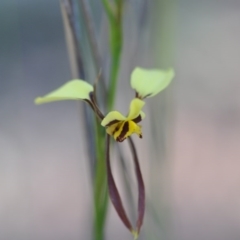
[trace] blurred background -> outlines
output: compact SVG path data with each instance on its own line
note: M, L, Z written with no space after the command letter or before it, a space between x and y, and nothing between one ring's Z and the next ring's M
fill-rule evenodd
M125 112L134 93L129 88L129 76L133 68L138 65L145 67L175 67L176 76L170 88L161 96L148 100L145 109L149 116L143 123L145 137L141 143L134 137L135 142L140 146L146 146L138 149L147 191L148 201L142 239L199 240L240 240L240 150L240 80L239 64L240 60L240 2L236 0L168 1L126 1L124 16L124 44L116 107ZM61 12L58 1L1 0L0 5L0 193L0 240L28 239L63 240L91 239L92 203L91 179L87 148L84 138L85 130L81 121L79 104L70 101L40 106L35 106L33 102L35 97L51 91L71 78L69 59L66 46ZM131 239L130 235L124 228L114 210L110 207L107 222L106 239ZM99 5L91 1L91 6L99 25L96 30L102 55L107 47L107 22ZM148 143L158 138L154 146ZM108 60L107 56L102 59L107 64Z

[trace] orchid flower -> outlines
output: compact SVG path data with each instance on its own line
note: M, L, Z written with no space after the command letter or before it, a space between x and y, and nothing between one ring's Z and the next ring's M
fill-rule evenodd
M135 91L135 98L131 101L128 114L126 117L117 111L111 111L105 117L97 105L95 98L94 87L85 81L78 79L71 80L59 88L42 97L35 98L35 104L41 104L55 101L68 100L82 100L88 103L95 113L101 122L101 125L106 128L107 135L106 150L106 162L109 194L116 211L126 227L131 231L135 239L137 239L143 222L145 207L145 190L136 150L133 142L130 136L135 133L142 139L142 132L141 127L138 123L144 119L145 115L142 109L145 104L144 99L154 96L166 88L174 77L174 71L171 69L167 70L149 69L145 69L137 67L134 70L131 75L131 86ZM133 228L126 214L118 191L113 177L110 165L110 135L118 142L121 142L128 138L134 161L136 175L138 182L138 190L139 194L138 201L138 219L136 224L136 228Z
M131 135L131 134L136 133L141 139L142 137L141 126L136 123L140 122L145 116L145 115L141 110L145 103L141 100L136 98L131 101L130 106L129 113L127 117L123 116L122 114L117 111L113 111L108 113L101 123L102 126L106 127L106 131L108 134L113 136L116 141L121 142Z

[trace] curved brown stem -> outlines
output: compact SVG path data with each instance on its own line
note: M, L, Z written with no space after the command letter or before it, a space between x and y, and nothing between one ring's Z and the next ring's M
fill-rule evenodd
M112 174L110 162L110 135L107 135L106 146L106 159L107 175L109 194L110 197L114 207L125 226L129 229L136 239L137 239L139 233L142 225L144 216L145 208L145 188L139 163L137 154L135 146L133 141L130 136L129 138L129 142L131 150L133 157L135 167L135 171L137 179L138 185L138 216L136 224L136 230L134 230L126 214L125 210L123 206L122 201L117 188Z
M136 226L137 233L139 233L142 225L144 216L145 208L145 188L144 184L140 167L136 150L134 143L131 137L128 137L130 146L133 156L135 168L136 178L137 176L138 188L138 217L137 221Z
M103 121L104 116L100 109L99 108L96 102L96 100L94 96L94 92L92 92L89 94L91 101L91 102L93 109L101 121L102 119Z
M106 161L107 173L107 177L108 185L109 195L111 199L112 203L120 218L126 227L132 232L134 232L133 228L127 216L124 208L117 188L112 174L110 162L110 135L107 135L106 142Z

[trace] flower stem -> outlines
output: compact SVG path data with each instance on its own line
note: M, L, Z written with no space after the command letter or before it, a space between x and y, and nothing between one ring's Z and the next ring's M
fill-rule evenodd
M123 1L121 0L115 2L115 6L114 11L108 0L102 0L103 5L108 18L110 32L109 30L110 38L111 62L110 74L109 81L109 89L108 94L107 109L110 111L113 107L115 99L115 95L116 91L118 75L120 66L121 55L123 42L122 39L122 17Z
M95 175L94 188L94 204L95 208L94 217L94 240L104 240L104 233L106 216L108 203L107 184L106 174L105 157L105 133L104 129L100 126L98 121L96 120L96 158L97 156L96 163Z

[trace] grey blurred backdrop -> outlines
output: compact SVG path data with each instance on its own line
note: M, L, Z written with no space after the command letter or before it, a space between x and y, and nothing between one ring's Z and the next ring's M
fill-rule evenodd
M54 103L38 107L34 106L33 100L36 96L44 94L63 83L71 77L60 10L58 1L1 0L0 5L0 179L0 240L32 239L36 240L91 239L91 184L86 146L82 138L85 133L79 118L79 106L74 102ZM173 43L173 57L176 76L170 92L172 113L169 126L171 134L168 173L166 188L170 189L169 205L171 214L170 229L172 240L236 240L240 239L240 150L240 96L239 92L240 84L240 2L236 0L214 0L206 1L180 0L175 3L175 27ZM147 35L139 40L142 47L140 52L133 57L125 54L138 43L135 31L130 23L126 32L130 33L125 42L124 58L134 58L133 63L151 66L151 53ZM130 239L128 233L124 229L115 212L110 209L110 216L107 222L107 239ZM122 65L127 71L121 72L119 88L123 89L128 83L129 70L123 60ZM118 107L124 109L131 98L130 89L126 96L127 100L121 101L118 93ZM150 166L144 173L146 181L153 171ZM153 106L154 100L150 99L148 105ZM142 149L141 156L148 156ZM135 1L127 1L133 5ZM160 236L155 239L165 239ZM133 7L127 11L134 11Z

